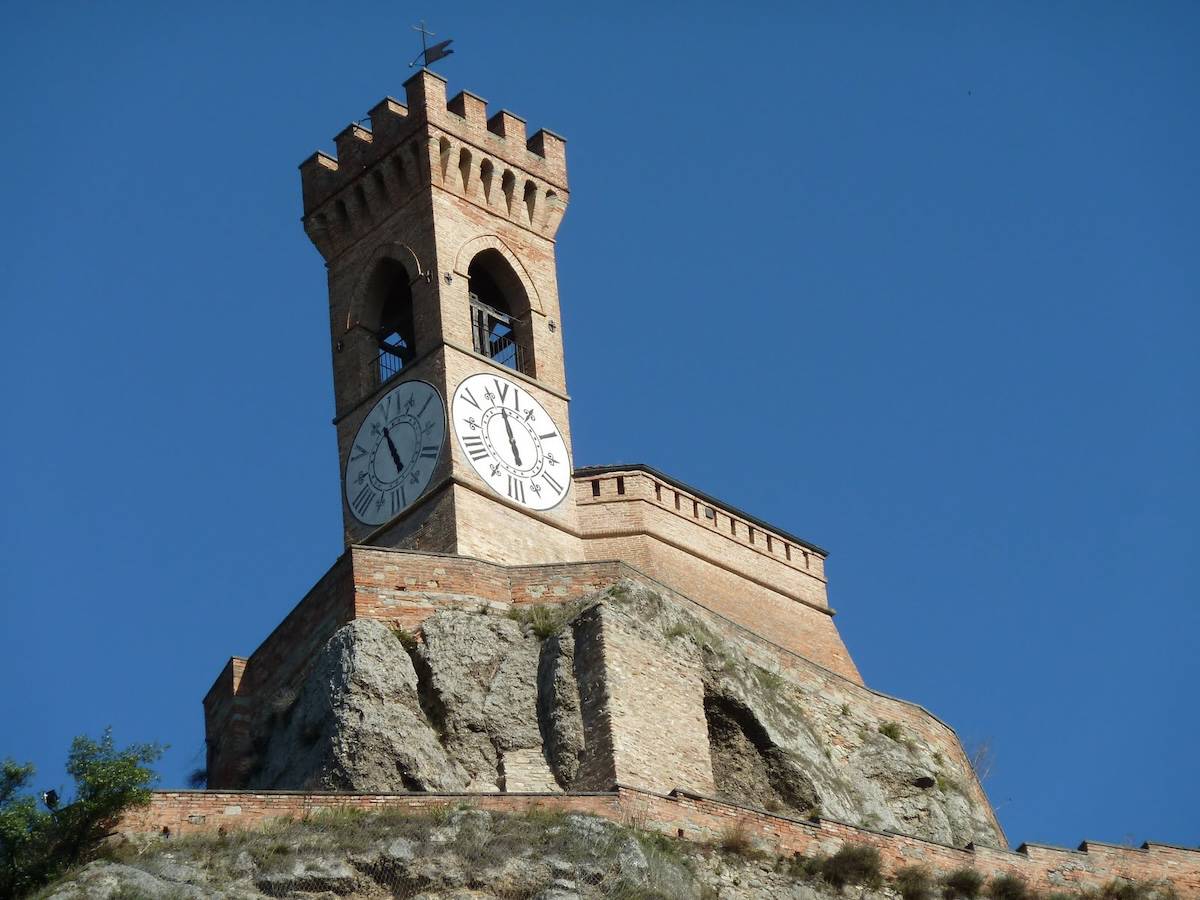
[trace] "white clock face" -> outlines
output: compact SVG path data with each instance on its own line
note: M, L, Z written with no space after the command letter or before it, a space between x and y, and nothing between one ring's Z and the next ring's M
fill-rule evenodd
M476 472L497 493L525 507L536 510L547 510L561 502L570 486L571 472L566 445L561 430L541 404L518 385L502 377L481 372L464 379L456 389L452 404L453 423L460 447Z
M438 462L445 435L445 410L441 396L433 386L423 381L407 381L392 390L379 400L364 419L350 448L345 475L345 497L355 518L366 525L380 525L404 510L420 496L428 485Z

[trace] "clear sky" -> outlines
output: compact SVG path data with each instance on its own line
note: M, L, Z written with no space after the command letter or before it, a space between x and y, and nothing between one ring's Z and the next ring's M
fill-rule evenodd
M576 465L644 461L829 549L830 594L842 632L869 685L922 704L995 752L988 788L1011 839L1074 845L1082 839L1200 844L1197 543L1200 226L1200 7L1193 3L629 4L5 3L0 47L3 408L0 614L0 752L39 764L39 787L67 781L61 767L71 736L113 724L118 742L168 741L163 783L176 787L204 761L201 698L229 656L249 654L342 551L324 269L301 229L298 163L386 94L400 95L418 42L408 26L423 16L457 51L437 67L451 83L567 137L572 194L558 247Z

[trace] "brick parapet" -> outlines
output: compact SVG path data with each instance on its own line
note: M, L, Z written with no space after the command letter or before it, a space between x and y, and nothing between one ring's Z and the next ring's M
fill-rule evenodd
M1095 889L1114 879L1134 881L1169 881L1183 899L1200 897L1200 850L1150 842L1137 849L1084 841L1077 850L1026 844L1014 851L967 846L963 849L890 832L862 828L826 819L805 821L688 792L659 793L616 784L613 791L581 793L532 793L360 794L316 792L154 791L148 806L128 811L115 830L130 833L165 833L174 836L254 827L277 818L303 818L333 808L424 811L458 804L495 812L519 813L534 810L592 814L625 824L656 830L699 844L716 844L732 829L741 829L758 845L782 855L830 854L847 845L868 845L878 849L886 874L908 865L925 865L938 874L969 866L990 879L1003 874L1016 875L1038 890Z
M577 504L581 506L620 503L645 503L668 513L672 518L684 520L732 545L756 554L760 565L768 561L783 568L824 583L826 552L798 539L683 485L659 473L653 475L642 469L621 470L616 467L604 467L603 475L580 469L575 475Z

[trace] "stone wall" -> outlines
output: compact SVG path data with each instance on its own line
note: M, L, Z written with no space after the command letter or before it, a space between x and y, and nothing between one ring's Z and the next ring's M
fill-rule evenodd
M371 794L214 791L155 791L148 806L127 813L116 829L125 832L184 834L253 827L276 817L301 818L329 808L425 810L448 805L467 805L492 811L518 812L534 809L591 814L664 832L686 840L704 843L717 842L732 829L743 829L758 846L783 855L831 853L847 844L864 844L878 848L888 873L904 865L923 864L939 874L967 866L990 878L1002 874L1017 875L1039 890L1098 888L1113 879L1171 882L1182 898L1200 897L1200 850L1148 842L1139 849L1084 841L1077 850L1024 844L1015 851L954 847L881 831L858 828L829 820L800 820L681 791L664 794L620 786L608 793Z

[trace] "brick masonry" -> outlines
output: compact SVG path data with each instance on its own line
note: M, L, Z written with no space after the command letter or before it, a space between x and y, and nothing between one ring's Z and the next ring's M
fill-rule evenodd
M859 828L829 820L803 820L785 817L687 792L656 792L620 785L604 793L354 794L217 791L155 791L148 806L129 812L118 826L120 831L177 835L252 827L277 818L302 818L330 808L405 809L417 812L448 805L466 805L491 811L520 813L531 809L585 813L659 831L701 844L717 843L730 829L743 829L757 844L781 855L831 853L850 843L878 848L887 873L906 865L923 864L939 874L967 866L990 878L1003 874L1017 875L1040 890L1098 888L1113 879L1140 881L1169 880L1183 900L1200 897L1200 850L1150 843L1139 849L1084 841L1077 850L1024 844L1014 852L977 847L957 848L892 833Z

